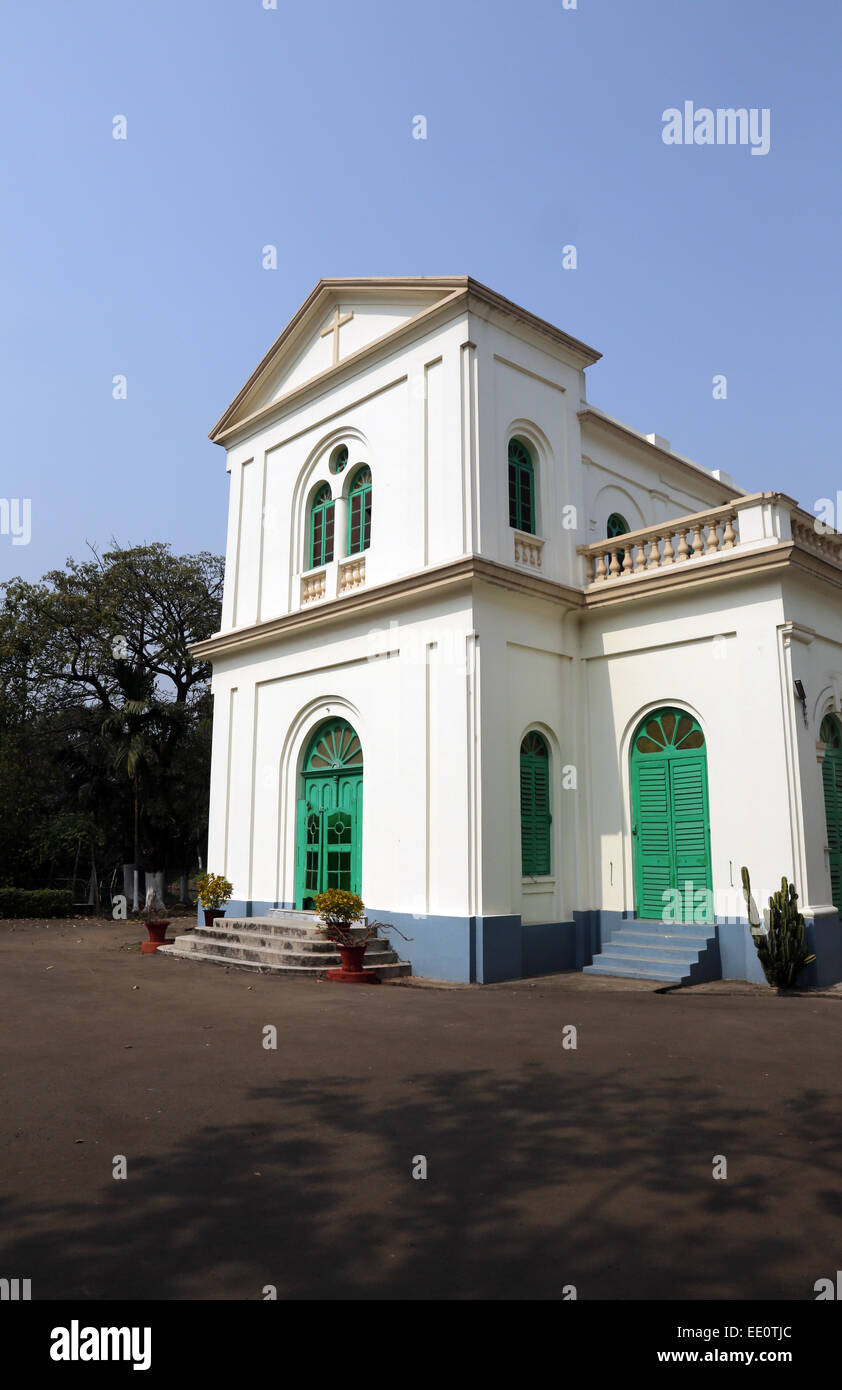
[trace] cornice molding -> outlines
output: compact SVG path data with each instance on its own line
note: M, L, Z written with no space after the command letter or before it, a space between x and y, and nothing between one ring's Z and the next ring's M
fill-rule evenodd
M582 608L585 602L583 591L476 556L467 556L453 562L365 590L352 591L349 595L316 603L272 619L220 633L190 646L191 653L197 660L210 660L240 653L290 635L296 636L409 601L436 597L483 582L502 587L510 591L556 603L568 610Z
M706 482L712 487L721 489L727 498L739 499L745 495L743 490L717 479L706 469L693 463L654 444L629 426L604 414L593 406L586 405L577 414L582 425L590 424L622 440L635 446L675 468L686 476L694 478L697 483Z

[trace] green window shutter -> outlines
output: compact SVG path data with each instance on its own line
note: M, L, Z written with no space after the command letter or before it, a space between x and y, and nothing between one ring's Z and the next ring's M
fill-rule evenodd
M367 466L358 470L353 480L349 495L347 548L349 555L361 553L370 546L372 502L372 484L371 473Z
M509 519L511 527L529 534L535 534L534 466L529 451L519 440L511 439L508 448Z
M703 912L701 901L696 901L695 894L710 887L709 868L706 764L703 758L678 757L670 763L676 887L681 894L685 917L700 921L710 919L710 911Z
M636 767L633 788L634 815L637 840L635 862L636 866L638 913L642 918L662 919L669 891L672 887L672 842L670 818L669 767L666 760L641 761Z
M309 567L315 568L331 563L334 553L334 528L335 510L329 485L325 484L316 493L311 507L310 526Z
M522 876L545 876L551 872L551 822L549 788L549 756L545 741L536 733L530 733L522 742L520 756L521 826Z
M302 798L297 803L296 856L295 867L295 899L296 907L300 909L302 905L305 892L306 836L307 800Z
M842 915L842 752L839 728L835 721L828 717L822 723L820 736L827 745L822 770L832 901L838 912Z
M685 711L666 707L646 717L634 736L631 759L631 784L635 842L634 863L637 916L662 921L667 908L672 918L676 903L669 895L677 891L681 894L679 921L710 920L711 899L695 901L696 892L712 888L710 853L707 766L704 735L697 721Z

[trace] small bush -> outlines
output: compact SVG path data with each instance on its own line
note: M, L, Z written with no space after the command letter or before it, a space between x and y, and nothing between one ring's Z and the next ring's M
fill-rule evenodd
M28 890L13 888L1 888L0 893L0 919L62 917L70 917L73 911L73 896L71 890L61 889Z

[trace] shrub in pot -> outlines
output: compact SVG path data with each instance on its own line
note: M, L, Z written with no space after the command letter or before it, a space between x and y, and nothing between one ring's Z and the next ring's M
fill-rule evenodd
M224 916L225 908L232 895L233 886L223 875L215 875L208 872L200 877L197 884L198 902L203 909L205 926L211 926L216 917Z
M363 962L368 940L376 933L366 925L355 928L354 924L364 918L364 904L357 894L338 889L328 889L323 893L315 895L313 900L316 915L322 918L324 924L320 929L321 935L338 946L344 971L358 974L363 970Z

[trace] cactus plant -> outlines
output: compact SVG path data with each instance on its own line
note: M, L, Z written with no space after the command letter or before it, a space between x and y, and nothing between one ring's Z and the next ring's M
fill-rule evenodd
M798 910L798 895L794 885L783 876L780 890L769 897L768 931L758 930L762 925L751 921L752 910L750 876L747 868L743 867L740 872L746 900L752 937L765 976L770 986L780 989L792 988L803 969L817 957L807 952L804 941L804 917Z

